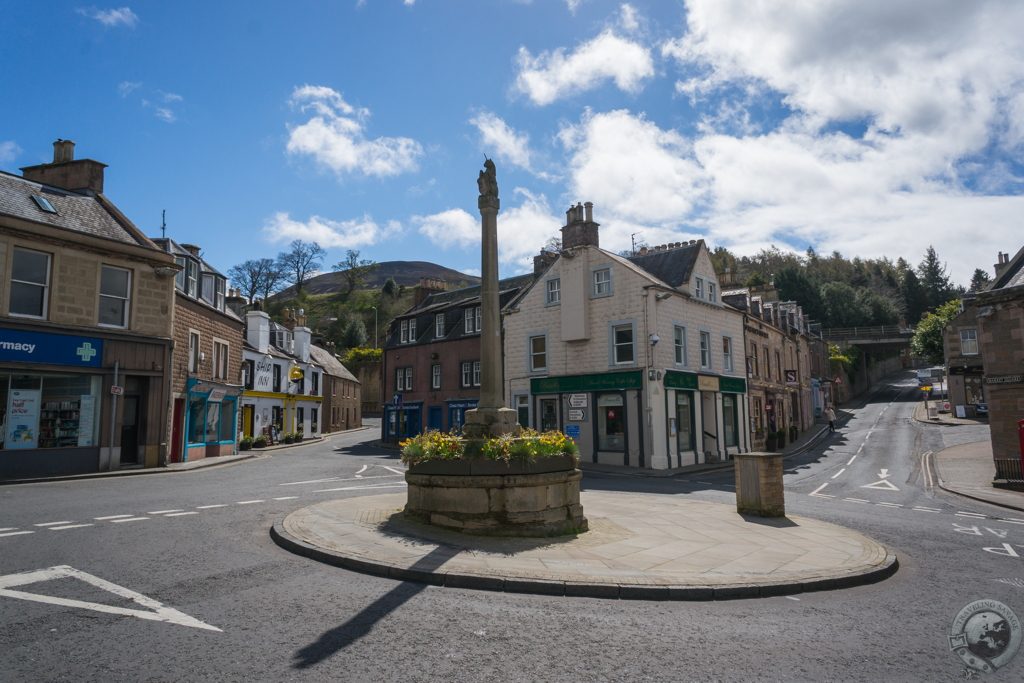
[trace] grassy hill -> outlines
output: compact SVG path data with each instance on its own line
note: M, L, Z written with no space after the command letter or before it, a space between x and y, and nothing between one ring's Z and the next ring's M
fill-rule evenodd
M393 278L398 285L412 287L416 285L424 278L439 279L448 282L451 288L479 283L481 279L434 263L421 261L388 261L378 263L368 278L363 289L380 289L389 278ZM310 295L334 294L343 291L346 286L341 271L323 273L307 280L303 288L304 292ZM295 286L291 286L273 295L268 299L268 303L275 303L295 298L296 294Z

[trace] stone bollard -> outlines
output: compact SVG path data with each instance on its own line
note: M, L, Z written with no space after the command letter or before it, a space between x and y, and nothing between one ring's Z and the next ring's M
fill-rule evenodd
M784 517L785 513L782 453L752 452L734 455L734 466L736 489L737 511L742 514L750 514L765 517Z

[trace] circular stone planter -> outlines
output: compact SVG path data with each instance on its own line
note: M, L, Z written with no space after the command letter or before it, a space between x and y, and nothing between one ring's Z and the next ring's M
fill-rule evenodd
M573 456L555 456L528 462L513 461L508 463L481 458L469 458L447 461L432 461L411 465L405 474L408 494L405 515L412 519L448 529L480 535L530 537L563 535L585 532L588 527L580 502L581 473Z

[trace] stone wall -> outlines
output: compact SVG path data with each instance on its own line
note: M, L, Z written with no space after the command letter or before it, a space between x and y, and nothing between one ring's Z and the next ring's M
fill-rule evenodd
M215 379L213 370L214 356L213 343L215 338L228 344L228 368L227 377L219 380L231 384L239 384L241 380L241 367L244 324L240 321L178 293L177 297L173 335L174 339L172 390L177 393L184 392L188 376L189 330L198 332L200 336L199 351L205 355L205 359L199 362L198 370L192 375L202 379Z

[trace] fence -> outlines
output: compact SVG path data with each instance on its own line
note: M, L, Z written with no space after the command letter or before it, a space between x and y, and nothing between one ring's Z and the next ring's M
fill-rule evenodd
M873 339L889 339L912 336L914 329L893 325L887 326L869 326L846 328L833 328L821 330L823 339L830 340Z
M1018 458L1009 458L1011 459L995 458L996 476L996 485L1004 484L1007 488L1021 489L1024 488L1024 473L1022 473L1021 460Z

